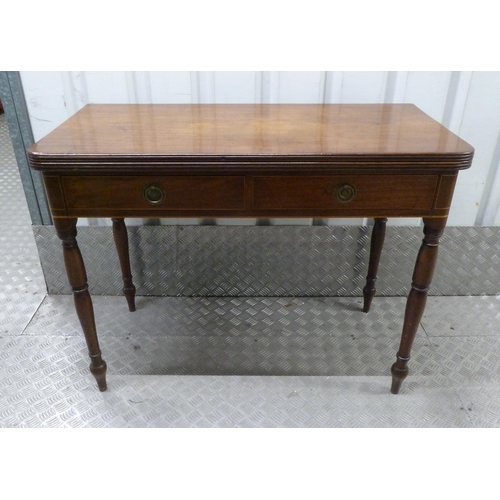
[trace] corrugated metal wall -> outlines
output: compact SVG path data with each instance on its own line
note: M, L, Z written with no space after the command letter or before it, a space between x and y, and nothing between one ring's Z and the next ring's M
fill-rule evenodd
M429 72L417 71L401 72L223 72L20 72L35 140L40 139L87 103L273 103L353 103L412 102L474 146L476 151L472 168L460 173L448 225L461 226L500 226L500 72ZM181 223L250 224L366 224L366 220L358 219L306 220L294 219L270 221L216 219L212 221L188 220L183 219ZM394 225L413 225L421 223L416 219L391 220ZM105 221L89 220L89 224L107 224ZM177 223L175 219L161 221L166 224Z

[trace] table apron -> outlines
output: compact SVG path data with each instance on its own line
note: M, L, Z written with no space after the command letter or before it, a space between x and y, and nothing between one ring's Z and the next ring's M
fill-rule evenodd
M108 175L92 176L43 174L44 182L53 217L233 217L237 218L254 217L330 217L444 217L448 214L457 176L457 172L449 174L423 174L419 175L381 174L297 175Z

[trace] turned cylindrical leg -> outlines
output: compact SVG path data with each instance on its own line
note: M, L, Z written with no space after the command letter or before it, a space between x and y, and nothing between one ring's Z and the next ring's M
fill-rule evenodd
M387 218L379 218L375 219L371 237L370 252L368 271L366 279L366 284L363 290L364 301L363 312L367 313L369 311L372 300L376 292L375 284L380 260L381 252L383 247L386 231L386 226Z
M417 257L413 275L411 289L407 301L401 340L396 362L391 367L392 379L391 393L398 394L402 383L408 374L407 364L410 358L410 353L414 338L424 311L429 287L431 283L437 259L439 240L443 233L446 222L446 218L424 219L424 238Z
M113 228L113 234L121 268L123 283L124 283L123 292L127 300L129 311L135 311L135 297L136 289L132 281L132 277L130 263L127 229L123 218L112 218Z
M77 232L76 228L77 218L59 219L55 218L54 223L58 236L62 241L64 260L67 274L73 293L76 311L85 337L89 352L91 362L90 366L90 370L97 382L100 391L105 391L107 387L106 382L106 364L101 356L95 324L94 314L92 302L88 289L87 276L83 260L76 239Z

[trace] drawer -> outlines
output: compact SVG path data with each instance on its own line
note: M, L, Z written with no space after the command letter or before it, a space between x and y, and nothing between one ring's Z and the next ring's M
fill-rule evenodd
M191 210L195 211L212 210L244 210L244 191L245 181L243 176L65 176L60 178L67 210L73 210L156 210L160 211L171 210Z
M340 175L338 176L256 176L254 180L254 206L256 210L289 210L340 209L344 212L363 210L407 210L424 211L432 209L437 188L438 180L438 175Z

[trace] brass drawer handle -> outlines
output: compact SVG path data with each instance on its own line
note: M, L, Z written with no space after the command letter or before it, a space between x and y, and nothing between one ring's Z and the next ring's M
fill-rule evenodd
M156 184L150 184L145 187L144 192L144 196L147 201L153 204L160 204L164 200L165 196L165 192L162 187Z
M356 194L356 189L354 185L347 183L345 183L338 186L335 191L335 195L338 201L344 203L350 202L354 198Z

